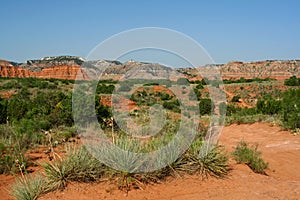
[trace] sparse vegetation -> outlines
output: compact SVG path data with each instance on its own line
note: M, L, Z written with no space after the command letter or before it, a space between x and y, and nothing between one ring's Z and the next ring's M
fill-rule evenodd
M170 176L176 177L185 175L186 174L198 174L202 177L206 177L209 175L220 177L226 175L228 170L227 156L222 148L214 147L206 152L201 149L203 142L201 142L201 137L198 137L189 149L173 163L161 169L151 172L140 174L121 171L116 170L102 164L96 159L92 157L86 149L82 147L78 148L68 148L64 158L56 155L54 161L48 162L42 164L44 171L43 175L27 178L27 176L20 178L16 184L12 188L12 192L16 199L35 199L41 194L59 189L64 189L69 182L74 181L86 182L95 181L111 181L115 183L118 188L127 192L132 189L139 188L143 189L146 184L153 183L160 183ZM131 140L125 140L124 139L115 141L117 145L131 152L134 150L136 153L140 147ZM133 162L135 158L124 155L124 165L127 165ZM122 160L122 157L117 157L118 161ZM30 198L25 197L27 194Z
M10 194L17 200L36 200L42 194L47 190L47 185L46 181L42 175L40 174L34 175L34 176L29 174L29 175L22 177L20 177L16 178L16 182L12 187L10 191Z
M32 164L30 160L25 153L32 146L49 145L49 136L45 132L51 133L51 141L61 144L78 135L73 126L71 85L74 81L50 79L3 79L0 88L5 91L13 89L17 93L6 99L0 98L0 173L9 173L26 172L27 167ZM223 148L218 146L207 148L207 151L200 151L204 146L202 137L206 134L201 132L189 149L171 164L157 171L141 174L120 171L110 168L91 156L87 150L83 147L70 148L65 155L61 157L54 153L54 160L42 164L45 173L35 176L25 176L19 179L12 189L12 195L17 199L35 199L43 193L58 189L64 189L69 182L76 181L84 182L107 181L114 182L119 189L126 191L136 188L143 188L147 184L163 182L167 177L181 177L187 174L197 174L201 177L213 176L222 177L228 173L228 157ZM171 140L178 129L179 122L176 118L181 112L179 99L169 91L164 88L156 92L152 88L160 84L138 80L136 84L144 83L143 89L136 90L133 94L125 97L135 102L138 108L129 112L137 124L142 125L149 124L148 108L159 103L166 111L166 124L161 129L156 136L148 140L141 146L135 144L132 138L125 140L117 140L125 135L112 117L111 108L104 106L100 101L100 94L111 94L116 89L127 94L135 83L130 81L116 84L111 81L100 81L97 86L95 100L95 113L99 123L108 137L116 144L129 151L140 152L147 152L154 151L167 144ZM300 127L299 120L299 109L300 89L291 89L284 92L278 89L275 93L269 79L264 80L256 79L251 80L241 79L237 81L232 80L227 82L233 84L244 83L237 86L240 90L230 96L228 103L222 102L216 110L219 110L221 115L227 115L227 123L251 123L270 120L282 123L285 128L297 131ZM180 79L176 82L186 93L189 83L193 89L189 96L190 100L197 101L202 119L209 117L215 106L207 94L207 84L219 86L219 81L212 82L208 80L197 81L188 83L186 79ZM236 148L233 154L238 163L246 163L254 172L265 174L268 164L261 157L256 145L249 146L246 142L240 142ZM257 96L246 94L249 89L247 84L251 82L255 84L263 81L267 84L261 87ZM247 97L257 100L251 106L241 107ZM130 165L136 158L129 158L124 155L124 165ZM164 81L165 85L171 85L176 83ZM84 101L81 106L87 106ZM130 142L135 145L130 146Z
M104 173L102 164L98 160L92 156L90 154L84 147L76 148L70 146L64 158L59 157L61 156L56 155L56 159L52 162L47 162L42 165L44 169L44 174L47 180L47 182L51 190L62 189L66 186L68 182L73 181L86 182L98 180Z
M259 145L255 145L249 146L245 141L241 141L236 147L233 153L234 158L235 158L238 163L243 163L249 166L254 172L262 174L265 174L265 171L268 167L268 163L264 161L261 157L261 152L257 150L258 146Z

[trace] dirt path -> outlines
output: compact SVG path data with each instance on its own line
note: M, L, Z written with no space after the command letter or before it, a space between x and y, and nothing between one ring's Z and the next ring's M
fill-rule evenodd
M224 145L228 151L232 151L233 147L242 139L250 143L259 143L259 148L263 153L263 157L269 164L268 176L253 173L246 165L238 165L231 161L231 165L232 169L229 175L224 179L220 179L210 178L206 180L201 180L197 177L187 177L180 179L172 179L163 184L146 186L145 190L134 190L129 192L127 197L125 193L114 189L114 186L102 183L100 184L90 184L72 183L63 191L59 191L42 196L40 199L46 200L55 199L63 200L84 199L100 199L115 200L125 199L150 200L154 199L171 200L199 200L203 199L220 200L233 200L248 199L252 200L265 199L272 199L293 200L300 199L300 136L294 136L290 133L285 131L281 131L279 127L272 127L267 124L254 124L250 125L232 125L224 128L220 140L220 144ZM0 198L3 199L3 184L1 183ZM4 180L0 177L1 182Z

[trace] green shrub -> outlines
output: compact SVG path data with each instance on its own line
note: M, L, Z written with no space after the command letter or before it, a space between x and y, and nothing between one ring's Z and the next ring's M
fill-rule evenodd
M181 111L180 107L180 103L178 99L174 100L168 101L163 102L163 107L167 109L172 110L174 112L180 113Z
M291 86L300 86L300 78L295 77L297 76L294 76L290 77L291 78L285 80L284 83L284 85Z
M277 100L272 97L268 95L267 95L260 99L258 99L256 106L257 112L259 112L263 114L266 114L271 115L280 113L282 109L282 102L281 100Z
M300 128L300 122L299 118L300 108L300 88L296 89L291 89L287 91L283 94L282 106L283 114L283 122L285 127L289 129L296 130L294 129Z
M96 89L96 93L99 94L112 94L115 88L115 86L111 84L107 85L108 84L105 84L101 83L103 84L98 84Z
M172 96L171 96L167 93L166 92L162 92L160 98L162 99L160 100L164 100L163 101L172 99Z
M231 101L232 102L239 102L239 99L242 98L238 95L237 95L233 97Z
M28 138L25 136L14 131L13 128L8 125L0 125L0 173L3 174L15 173L21 171L19 170L25 171L26 167L27 167L29 162L28 157L24 155L26 151L27 143Z
M211 114L213 109L214 109L214 106L211 99L200 99L199 105L200 115Z
M264 161L261 157L261 152L257 150L258 146L259 145L254 145L249 147L247 143L245 141L241 141L236 147L234 151L233 150L233 155L235 159L238 163L243 163L247 165L256 173L265 174L265 171L268 167L268 163Z

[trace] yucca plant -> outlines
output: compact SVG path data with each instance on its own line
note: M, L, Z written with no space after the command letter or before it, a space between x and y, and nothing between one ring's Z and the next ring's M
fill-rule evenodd
M52 190L58 189L62 189L66 186L69 181L73 181L86 182L98 180L103 174L103 165L95 158L83 147L77 148L73 147L69 147L66 154L64 159L59 157L53 162L47 162L42 165L44 169L44 173L50 186Z
M215 146L210 149L207 154L201 155L201 153L197 159L197 160L199 164L199 168L198 169L201 175L205 177L209 175L211 175L217 177L222 177L228 173L228 157L223 147L217 146Z
M199 173L201 176L206 177L210 175L217 177L221 177L227 174L228 172L228 157L223 147L217 145L213 145L209 146L208 144L204 142L200 139L198 139L192 144L190 148L187 152L189 160L189 161L188 167L191 169L188 170L193 172L191 173Z
M40 174L33 176L31 175L23 176L16 179L16 183L11 187L10 194L17 200L35 200L42 194L46 191L47 186L47 182L46 182L44 177Z

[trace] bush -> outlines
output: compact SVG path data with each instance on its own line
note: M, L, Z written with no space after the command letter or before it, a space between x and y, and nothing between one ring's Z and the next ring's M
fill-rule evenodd
M6 174L19 172L20 170L25 171L25 170L28 165L28 158L24 155L26 151L28 138L25 134L25 136L14 131L13 128L7 125L1 125L0 128L0 174Z
M289 86L300 86L300 78L295 77L297 76L294 76L290 77L291 78L285 80L284 83L284 85Z
M200 99L199 105L200 115L204 115L206 114L210 115L211 114L213 109L214 109L214 106L211 99Z
M261 114L266 114L270 115L277 114L282 110L282 101L280 100L275 100L273 97L269 96L265 96L264 98L260 99L258 99L256 106L258 112L263 113Z
M172 110L174 112L180 113L181 112L180 108L180 104L177 98L176 100L168 101L163 102L163 107L167 109Z
M296 130L294 129L300 128L300 122L299 118L300 108L300 88L296 89L291 89L287 91L283 94L282 106L283 114L283 122L285 127L289 129Z
M237 95L233 97L231 101L232 102L239 102L239 99L242 98L238 95Z
M268 167L268 163L263 160L260 156L261 156L261 152L257 150L258 146L259 145L254 145L250 147L248 145L245 141L241 141L234 150L233 155L235 159L238 163L243 163L247 165L256 173L265 174L265 169L269 168Z
M172 95L171 97L168 93L164 92L160 94L162 95L160 97L162 101L168 100L172 99Z
M115 86L110 84L109 85L105 84L98 84L96 89L96 93L99 94L112 94L115 88Z

